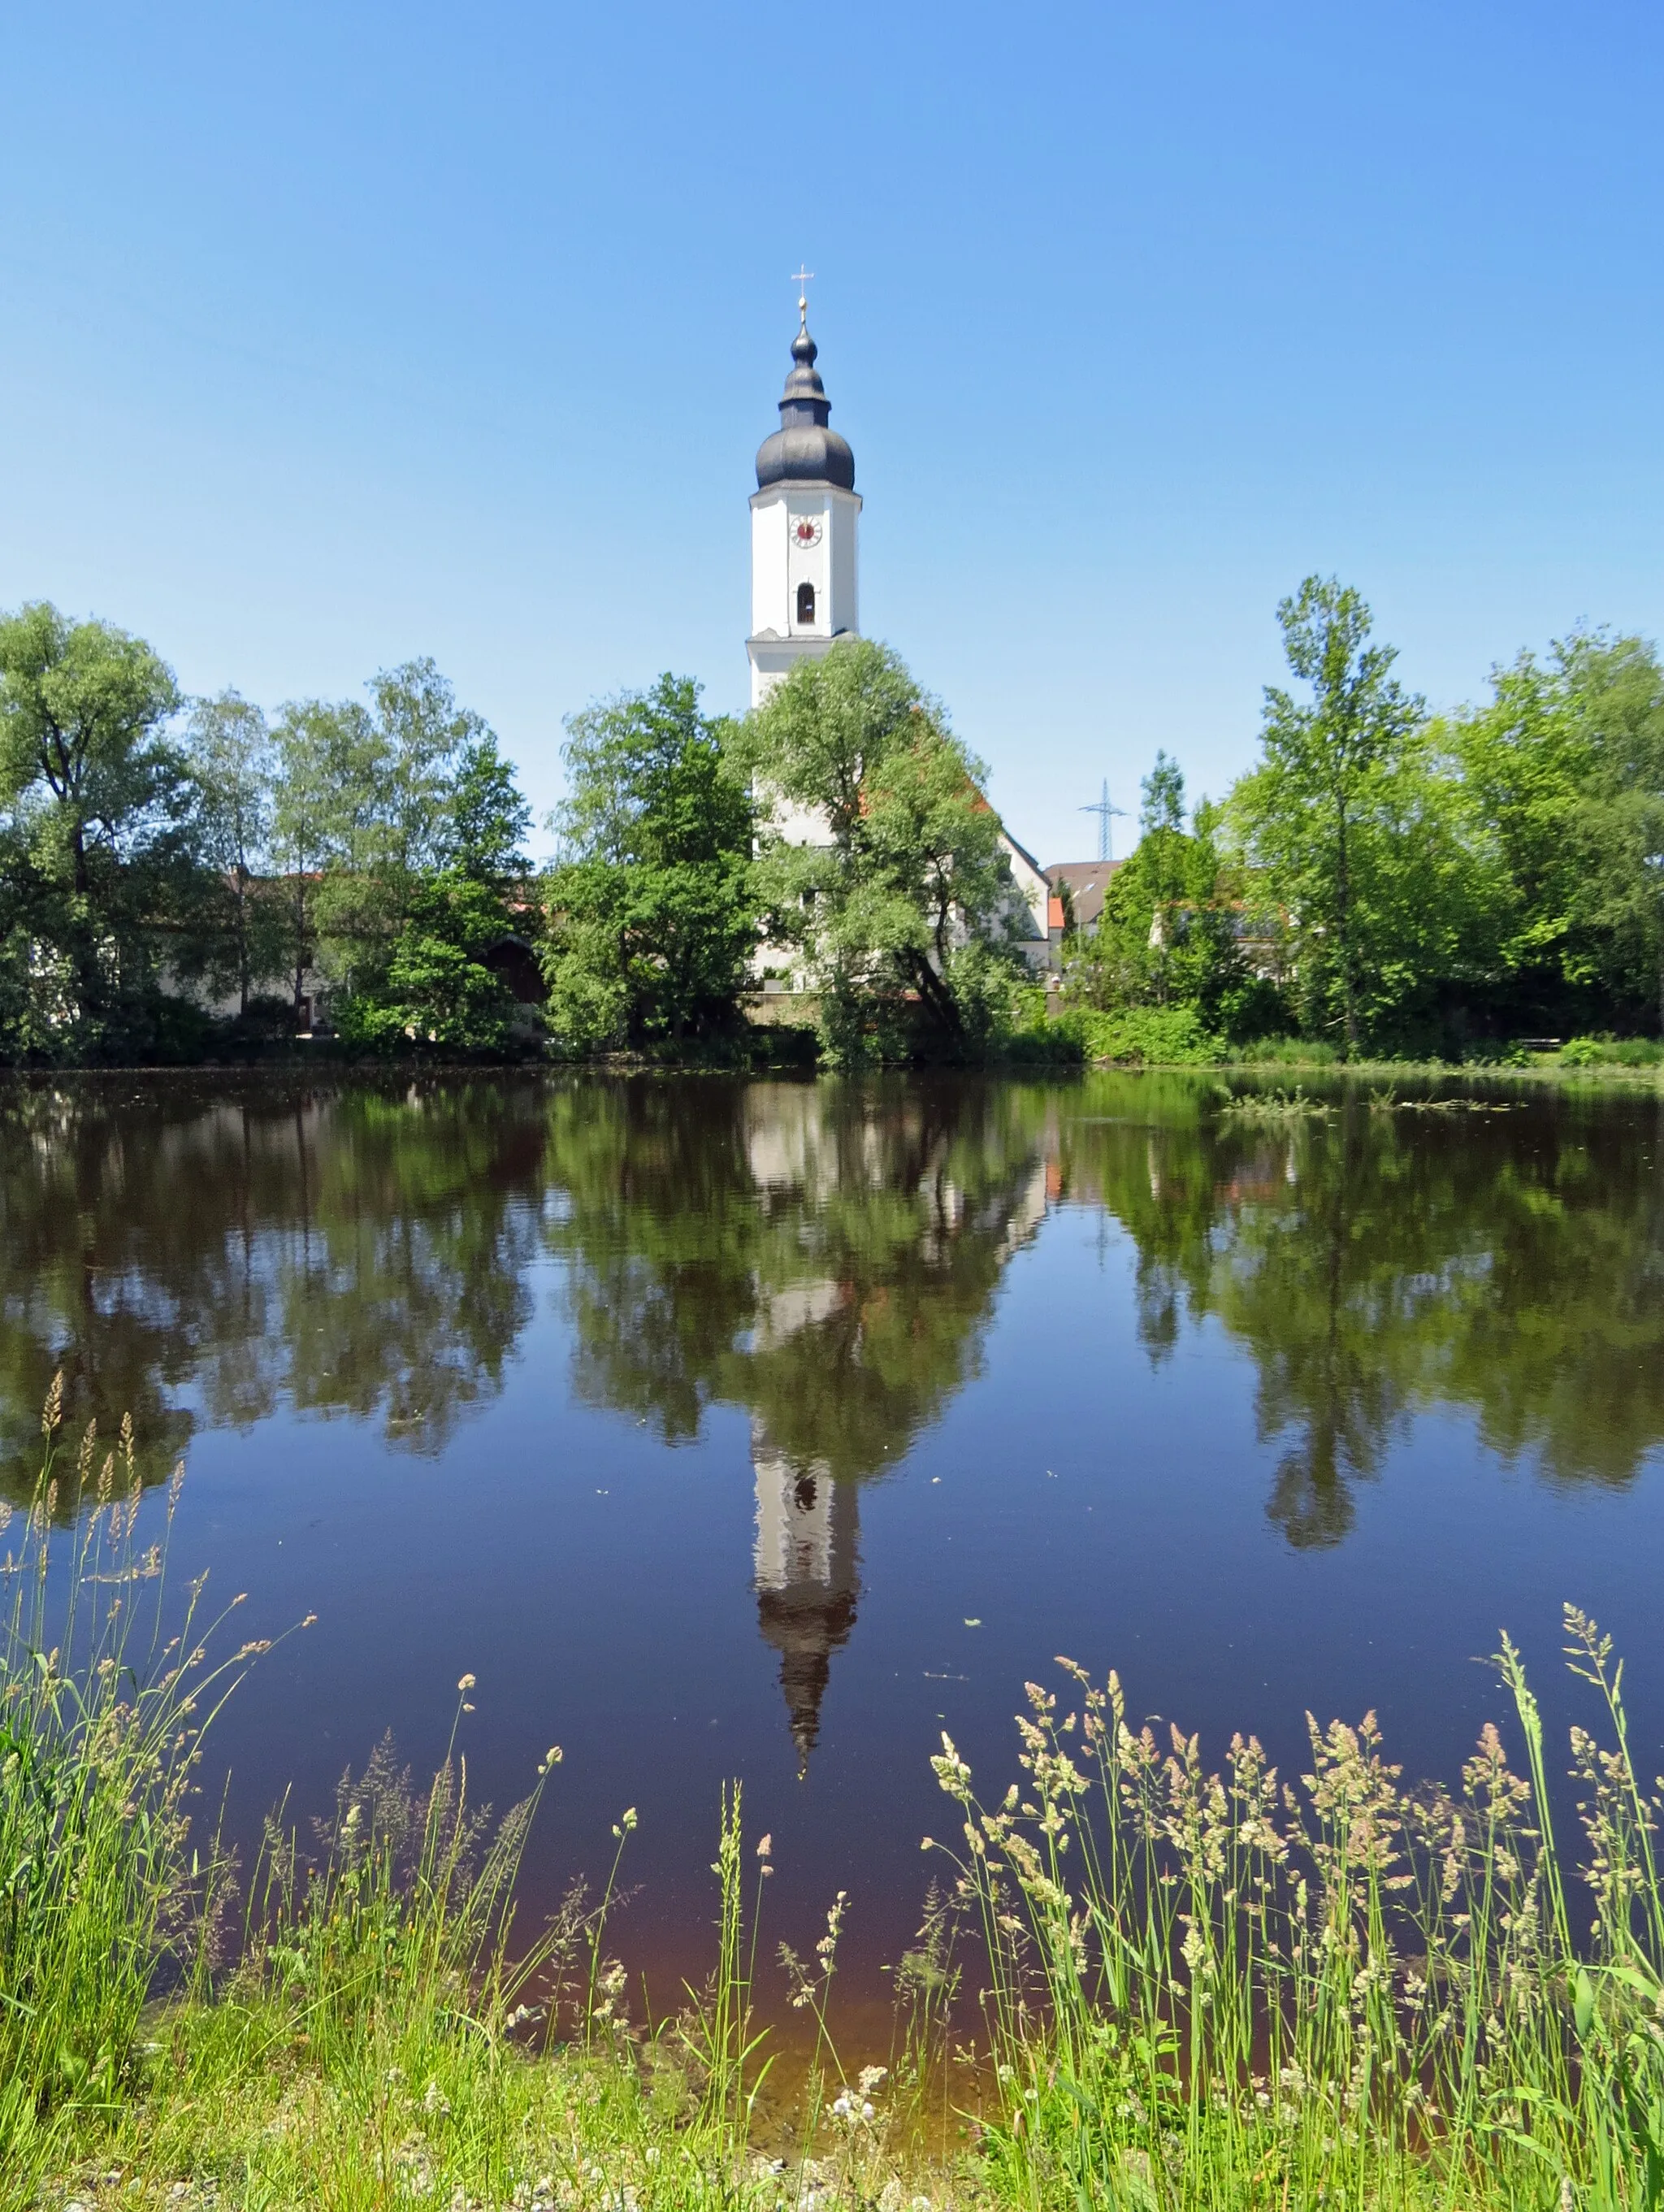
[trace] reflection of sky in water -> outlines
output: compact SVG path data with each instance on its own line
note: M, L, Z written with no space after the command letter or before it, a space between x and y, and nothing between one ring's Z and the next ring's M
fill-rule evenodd
M288 1781L309 1810L388 1726L418 1766L440 1750L459 1674L477 1674L474 1785L503 1803L553 1740L568 1752L533 1870L542 1891L601 1859L617 1811L637 1804L635 1945L689 1972L701 1966L718 1784L743 1775L753 1827L775 1832L777 1932L802 1940L835 1887L852 1891L858 1969L892 1958L918 1923L920 1833L944 1824L925 1760L944 1724L995 1788L1012 1772L1011 1711L1056 1651L1123 1672L1133 1704L1201 1728L1216 1748L1239 1725L1297 1759L1301 1714L1379 1711L1410 1772L1451 1771L1497 1700L1476 1656L1507 1626L1524 1641L1558 1715L1557 1607L1575 1597L1617 1632L1649 1746L1664 1707L1655 1586L1664 1351L1653 1100L1536 1095L1494 1116L1350 1110L1296 1126L1220 1119L1209 1079L1107 1077L1055 1087L944 1080L868 1086L513 1081L305 1091L195 1079L12 1087L0 1117L0 1389L12 1495L27 1480L40 1397L61 1363L75 1419L132 1410L156 1473L189 1443L179 1560L250 1595L251 1635L319 1612L240 1692L220 1734L241 1833Z

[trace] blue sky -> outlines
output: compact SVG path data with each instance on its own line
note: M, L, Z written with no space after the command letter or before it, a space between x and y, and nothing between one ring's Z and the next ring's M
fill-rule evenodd
M260 701L351 691L380 665L429 652L497 727L540 809L558 793L562 715L668 666L698 675L714 708L743 705L751 457L774 416L795 317L789 274L806 257L822 369L864 494L862 619L944 698L1017 835L1047 860L1091 852L1099 779L1127 809L1158 744L1216 796L1254 756L1260 686L1278 673L1275 601L1315 568L1359 584L1412 684L1442 705L1480 694L1491 664L1582 621L1660 629L1663 14L1655 4L1258 4L981 7L311 4L91 6L58 1L8 13L0 173L0 606L42 595L143 632L196 690L234 684Z

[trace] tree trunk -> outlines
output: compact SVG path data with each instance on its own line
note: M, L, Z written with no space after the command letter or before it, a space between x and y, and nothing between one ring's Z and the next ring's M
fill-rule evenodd
M945 982L932 967L927 957L916 951L910 956L910 964L920 997L945 1032L956 1039L963 1034L963 1028L956 1005Z
M1345 1060L1351 1060L1357 1057L1358 1036L1350 932L1350 890L1346 816L1344 803L1338 812L1338 849L1336 928L1341 979Z
M248 1011L250 978L246 904L246 885L240 876L237 894L237 914L240 994L240 1015L246 1017Z
M96 933L90 911L90 878L87 859L83 823L76 820L72 833L73 883L79 909L76 917L72 957L76 972L78 1000L82 1018L97 1009L104 997L103 981L99 969Z
M298 1024L304 994L304 981L307 957L306 905L304 890L297 874L295 905L295 961L294 987L294 1012Z

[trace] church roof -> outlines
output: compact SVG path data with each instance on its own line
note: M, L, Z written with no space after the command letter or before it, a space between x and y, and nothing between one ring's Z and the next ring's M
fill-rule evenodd
M781 481L830 483L853 491L854 483L854 456L846 440L828 427L830 410L821 377L814 368L818 350L806 326L806 303L800 301L800 329L791 347L794 366L787 376L780 404L780 428L763 441L757 453L756 466L759 490Z

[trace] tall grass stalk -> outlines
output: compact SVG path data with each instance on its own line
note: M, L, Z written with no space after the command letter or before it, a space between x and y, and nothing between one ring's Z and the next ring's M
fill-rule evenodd
M990 2175L1003 2202L1040 2207L1129 2203L1181 2207L1387 2203L1652 2208L1664 2202L1664 1914L1653 1841L1663 1784L1645 1787L1633 1764L1619 1668L1594 1623L1567 1609L1568 1656L1600 1698L1606 1739L1572 1730L1583 1844L1576 1892L1593 1905L1587 1933L1579 1928L1553 1824L1540 1715L1511 1643L1497 1656L1525 1736L1528 1774L1510 1769L1498 1730L1487 1723L1456 1792L1405 1790L1369 1716L1357 1729L1309 1723L1310 1771L1285 1784L1254 1738L1234 1738L1223 1771L1206 1770L1195 1737L1130 1726L1119 1680L1097 1686L1067 1661L1070 1699L1032 1683L1020 1722L1022 1780L990 1811L950 1738L933 1765L963 1816L958 1890L980 1918L989 1965L985 1999L1005 2110L986 2141Z
M115 1448L100 1456L95 1426L88 1425L71 1467L62 1465L62 1377L53 1382L43 1417L43 1467L27 1513L0 1505L0 2166L14 2177L37 2174L84 2115L112 2111L130 2083L141 2014L161 1972L191 1969L191 1946L203 1921L191 1908L214 1883L214 1853L185 1855L187 1803L204 1733L261 1642L247 1642L216 1664L208 1656L220 1619L207 1619L202 1583L191 1586L170 1632L164 1576L165 1541L143 1542L141 1487L131 1422L124 1420ZM164 1509L171 1524L183 1470L175 1470Z
M768 2069L768 2063L747 2077L765 2037L755 2028L753 2002L756 1945L761 1925L763 1885L769 1870L768 1853L760 1854L756 1896L748 1942L744 1911L744 1849L741 1786L738 1781L723 1792L718 1859L712 1869L719 1877L720 1897L717 1977L708 2014L712 2027L704 2039L708 2059L708 2106L712 2117L736 2144L744 2145L756 2102Z

